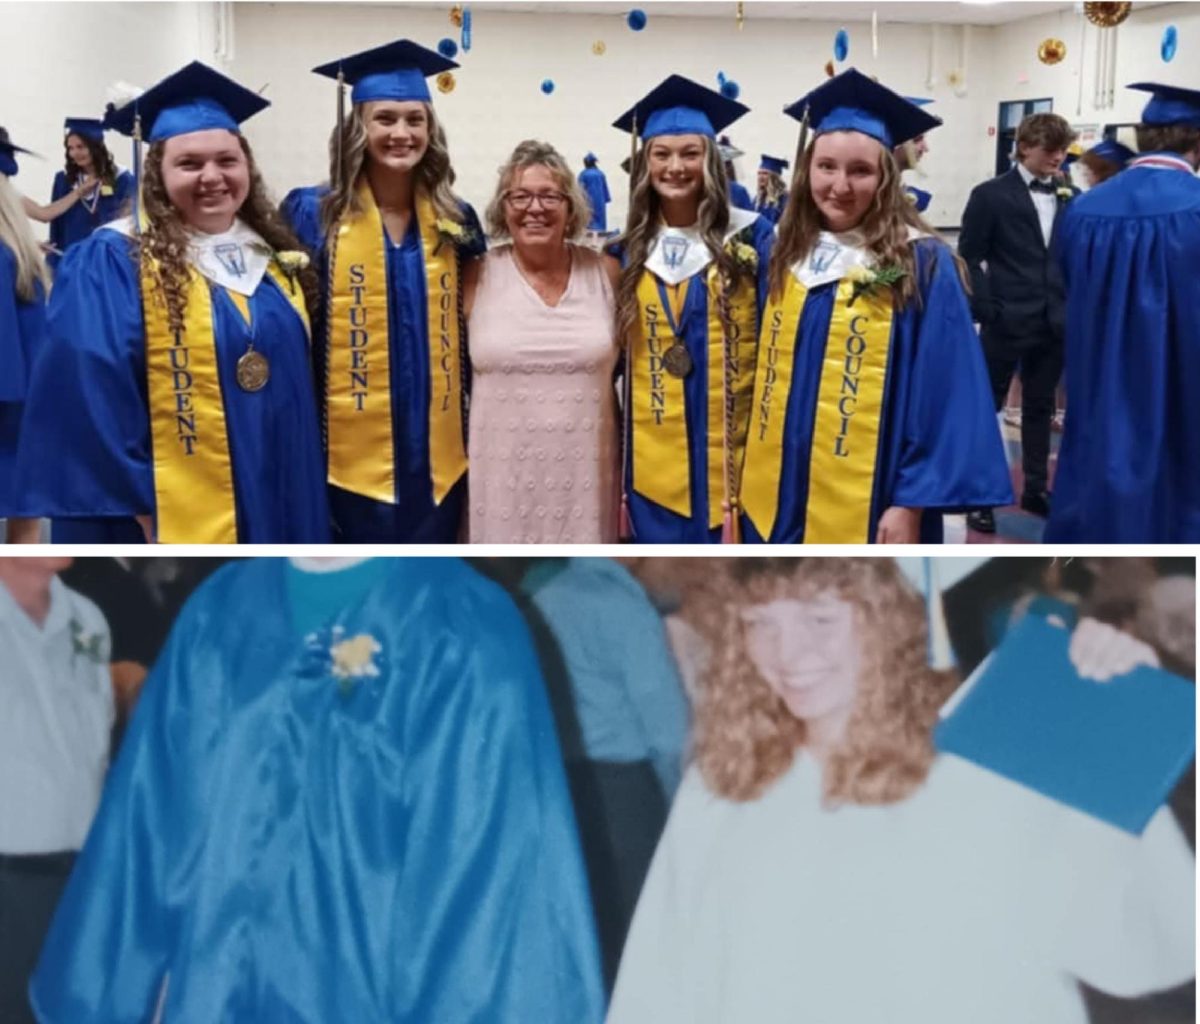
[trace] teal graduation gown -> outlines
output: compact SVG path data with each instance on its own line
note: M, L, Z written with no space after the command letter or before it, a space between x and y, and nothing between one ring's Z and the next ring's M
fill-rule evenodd
M288 564L282 558L233 563L214 575L186 606L147 683L95 821L55 917L30 988L41 1024L143 1024L161 1001L162 1021L393 1024L601 1023L604 1000L588 888L553 723L534 651L518 612L504 592L456 559L388 559L387 573L305 637L289 613ZM331 654L340 640L359 645L340 678Z
M941 514L1012 504L1013 493L981 349L951 250L938 240L925 238L914 241L919 296L893 318L868 536L861 542L874 543L879 517L891 506L923 508L920 542L942 541ZM783 437L783 455L776 521L767 537L747 514L743 516L745 542L803 543L813 428L828 331L838 285L836 281L810 289L798 327L792 385L788 398Z
M330 485L330 503L339 540L352 543L455 543L465 512L466 480L465 474L438 505L434 503L429 454L429 427L430 378L425 267L419 231L415 217L400 245L388 240L386 270L388 291L389 359L396 489L394 503L380 502ZM314 256L323 281L328 281L328 255L320 222L320 201L328 190L322 186L294 189L285 199L280 210L302 242ZM460 254L464 261L483 254L485 249L484 234L472 206L461 203L462 220L472 239ZM323 307L313 320L314 364L322 395L326 357L326 315Z
M115 230L102 229L74 247L62 264L50 299L47 335L29 386L17 471L22 515L54 517L53 540L76 542L135 541L142 536L130 517L153 512L155 504L141 293L132 240ZM319 428L304 324L274 280L266 276L250 300L251 328L222 287L212 286L214 333L230 451L239 543L321 543L330 539ZM236 384L236 365L251 341L270 363L270 380L261 391L250 393Z

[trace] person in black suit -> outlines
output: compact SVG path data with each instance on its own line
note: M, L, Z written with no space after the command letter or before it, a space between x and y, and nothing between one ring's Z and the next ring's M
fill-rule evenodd
M1054 230L1064 205L1079 192L1059 173L1075 133L1061 115L1042 113L1026 116L1016 133L1017 161L1010 171L974 187L962 218L959 253L969 267L972 283L972 312L982 329L982 340L997 411L1001 408L1015 371L1019 368L1022 384L1022 438L1024 486L1020 507L1043 518L1049 515L1048 470L1051 424L1055 403L1055 389L1063 368L1065 290L1059 267L1051 253ZM970 513L967 525L989 534L996 529L990 508Z

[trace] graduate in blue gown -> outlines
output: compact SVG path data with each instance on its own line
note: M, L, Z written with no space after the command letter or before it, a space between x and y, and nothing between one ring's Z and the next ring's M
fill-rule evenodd
M445 134L436 116L426 78L459 65L406 39L320 66L315 72L353 84L351 102L331 163L331 186L293 190L281 210L318 262L324 287L315 329L316 363L325 413L330 500L339 539L348 542L451 543L458 538L465 509L466 480L465 407L469 367L461 302L464 264L485 252L485 237L474 209L451 192L453 177Z
M64 125L64 145L67 167L55 175L51 199L53 203L71 194L81 182L89 178L96 178L96 185L84 194L65 212L55 218L50 225L50 241L61 255L72 246L86 238L99 227L128 213L133 200L134 180L131 172L119 168L104 142L104 127L101 119L67 118ZM57 266L60 255L51 258L51 266Z
M586 230L603 234L607 232L607 221L606 208L611 199L605 175L597 166L598 160L594 153L589 152L584 159L584 169L578 174L578 181L588 198L592 214Z
M1119 174L1072 201L1060 226L1057 244L1067 286L1066 382L1068 405L1050 518L1044 538L1049 542L1200 543L1200 256L1200 91L1142 82L1129 87L1153 93L1137 130L1140 153Z
M772 259L769 301L762 317L758 365L742 489L746 540L785 543L937 542L942 538L941 513L1011 501L1011 486L984 365L970 315L961 272L953 254L904 198L892 147L941 122L851 68L799 100L787 112L815 130L790 193Z
M46 343L32 371L18 469L23 514L53 517L55 542L137 542L146 537L178 543L319 542L329 539L329 516L323 480L319 427L310 368L306 286L315 292L295 243L270 204L237 124L268 105L256 95L196 61L111 115L113 127L132 134L136 115L149 140L140 223L126 217L74 246L62 265L50 304Z
M186 606L145 687L89 837L58 910L30 988L41 1024L140 1024L151 1019L326 1024L601 1023L604 999L588 886L553 721L532 644L517 609L500 589L457 560L263 559L229 565L208 581Z
M728 180L730 204L734 207L746 210L754 210L754 201L746 187L736 180L735 159L744 155L743 151L732 145L727 135L720 135L718 139L718 146L725 168Z
M36 239L22 213L21 198L9 180L18 170L16 154L30 152L11 141L6 130L0 127L0 519L10 519L6 530L8 540L37 542L38 534L37 522L10 520L16 507L15 465L30 369L43 341L45 329L45 302L50 279Z
M929 148L924 131L916 136L896 146L893 151L896 162L901 172L915 170L922 158L928 153ZM906 183L904 187L904 192L918 213L924 214L930 205L932 194L927 191ZM904 97L911 103L919 107L923 107L933 102L931 99L918 97Z
M788 190L784 175L791 161L762 153L760 165L757 172L757 192L754 205L755 210L774 225L778 224L787 200Z
M610 253L622 266L616 297L618 329L625 346L624 409L623 527L633 540L645 543L712 543L736 541L738 491L756 348L758 317L765 294L765 274L773 237L771 224L753 212L730 206L724 162L714 133L743 115L748 108L684 77L672 74L613 124L622 131L637 133L643 143L632 166L627 228Z

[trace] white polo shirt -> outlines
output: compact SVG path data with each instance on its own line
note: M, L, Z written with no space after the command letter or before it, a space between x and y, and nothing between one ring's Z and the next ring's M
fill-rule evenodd
M92 602L53 578L49 615L39 629L0 582L0 854L39 854L81 849L97 807L107 770L114 705L109 665L111 643L107 620Z

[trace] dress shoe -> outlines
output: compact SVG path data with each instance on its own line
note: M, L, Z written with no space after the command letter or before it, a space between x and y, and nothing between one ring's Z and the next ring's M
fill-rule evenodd
M1050 494L1044 491L1034 492L1025 491L1022 496L1020 503L1021 509L1035 516L1042 518L1048 518L1050 513Z
M974 510L968 513L966 521L968 529L985 534L995 534L996 528L993 513L990 508Z

